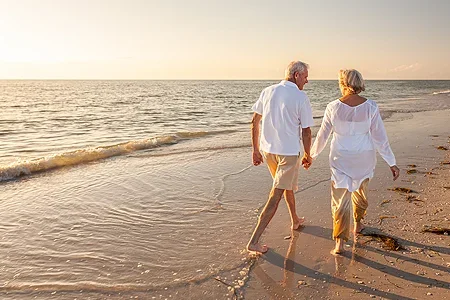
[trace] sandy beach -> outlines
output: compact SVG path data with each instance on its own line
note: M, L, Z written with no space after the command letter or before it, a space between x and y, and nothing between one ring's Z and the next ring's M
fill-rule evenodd
M298 211L308 220L302 229L291 234L288 228L289 220L285 205L281 205L279 210L262 239L271 248L268 253L258 258L251 270L250 280L244 290L245 299L444 299L450 297L450 236L421 232L427 226L449 228L450 168L448 164L450 144L448 110L443 111L422 112L405 115L397 114L385 122L391 145L401 169L401 178L393 183L387 164L379 157L375 176L370 184L369 207L365 222L367 227L364 232L383 233L395 238L402 248L396 251L384 249L384 244L369 237L364 236L346 244L346 254L336 257L329 254L334 244L331 238L331 214L329 204L329 181L320 181L325 175L319 173L327 163L328 153L323 153L309 171L301 171L301 178L316 178L319 183L297 193ZM409 193L388 190L397 187L412 189Z

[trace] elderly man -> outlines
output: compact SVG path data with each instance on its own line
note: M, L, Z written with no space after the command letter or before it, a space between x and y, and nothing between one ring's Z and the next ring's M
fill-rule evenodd
M292 223L291 229L295 230L304 222L304 218L299 218L296 213L294 192L298 189L297 183L300 163L308 169L312 161L310 156L311 138L311 127L313 123L312 111L309 99L303 89L304 85L308 82L308 65L300 61L293 61L287 67L285 73L285 79L279 83L268 87L263 90L259 98L252 108L254 112L252 120L252 143L253 149L252 154L253 164L258 167L265 159L273 180L273 186L266 204L259 217L257 225L247 246L248 252L264 253L268 250L267 246L259 243L260 237L276 212L279 203L283 194L287 203ZM303 142L304 154L300 161L301 143L301 138ZM262 127L260 136L260 123L262 119Z

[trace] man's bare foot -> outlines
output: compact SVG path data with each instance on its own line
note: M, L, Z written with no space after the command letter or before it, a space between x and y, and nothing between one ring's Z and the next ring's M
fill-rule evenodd
M335 255L339 255L343 253L344 251L344 241L342 239L338 238L336 238L336 243L335 248L330 251L331 254Z
M354 229L354 233L357 234L361 233L362 231L365 227L361 222L355 222Z
M297 221L295 221L291 227L292 230L296 230L305 222L305 218L303 217L299 218L298 217Z
M262 245L258 243L254 244L248 244L247 246L247 250L251 253L262 254L267 252L268 251L268 247L266 245Z

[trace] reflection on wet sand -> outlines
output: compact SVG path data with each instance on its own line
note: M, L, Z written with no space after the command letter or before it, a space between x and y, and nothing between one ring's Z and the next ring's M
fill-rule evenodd
M284 261L283 278L281 285L286 288L290 289L294 288L294 283L295 263L294 265L296 249L297 241L297 240L299 236L299 232L295 230L292 230L290 242L286 256Z
M335 263L335 271L334 276L340 278L344 278L347 271L347 265L345 260L343 256L339 255L335 255L334 257Z
M349 270L349 266L355 266L356 264L355 256L358 255L360 258L362 254L360 250L362 245L360 239L354 236L353 241L345 243L347 249L347 245L351 247L351 252L347 251L342 254L344 255L334 255L335 265L335 272L334 276L336 277L345 279L345 276L348 275Z
M277 298L284 298L291 299L296 296L293 291L296 286L295 283L295 257L297 241L300 233L296 230L292 230L290 237L290 243L283 264L283 278L280 283L277 282L268 275L258 263L253 271L256 276L261 282L265 288L265 291L269 294L270 298L276 299ZM273 251L271 248L269 252Z
M270 299L287 298L291 298L294 296L292 292L284 288L277 282L268 275L261 266L262 265L258 264L254 267L253 273L256 277L261 283L263 287L265 292L269 295ZM270 252L274 251L270 249L269 252Z

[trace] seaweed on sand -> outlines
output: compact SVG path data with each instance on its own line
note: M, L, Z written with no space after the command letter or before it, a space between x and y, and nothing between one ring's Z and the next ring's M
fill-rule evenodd
M384 199L380 205L381 206L385 204L390 202L392 200L388 199L385 199L385 201Z
M450 228L437 227L433 226L425 226L425 228L421 231L424 232L429 232L441 235L450 235Z
M387 189L389 190L398 192L409 193L417 193L417 192L413 190L408 188L399 187L396 187L392 188Z
M368 236L373 238L372 239L383 243L385 248L390 249L388 250L398 251L404 249L404 247L400 245L398 241L393 237L386 235L382 233L366 232L363 231L361 234L364 236Z
M379 224L381 225L384 219L391 218L397 218L397 216L379 216Z
M413 201L424 202L423 200L419 199L415 196L413 195L408 195L406 199L408 202L412 203Z

